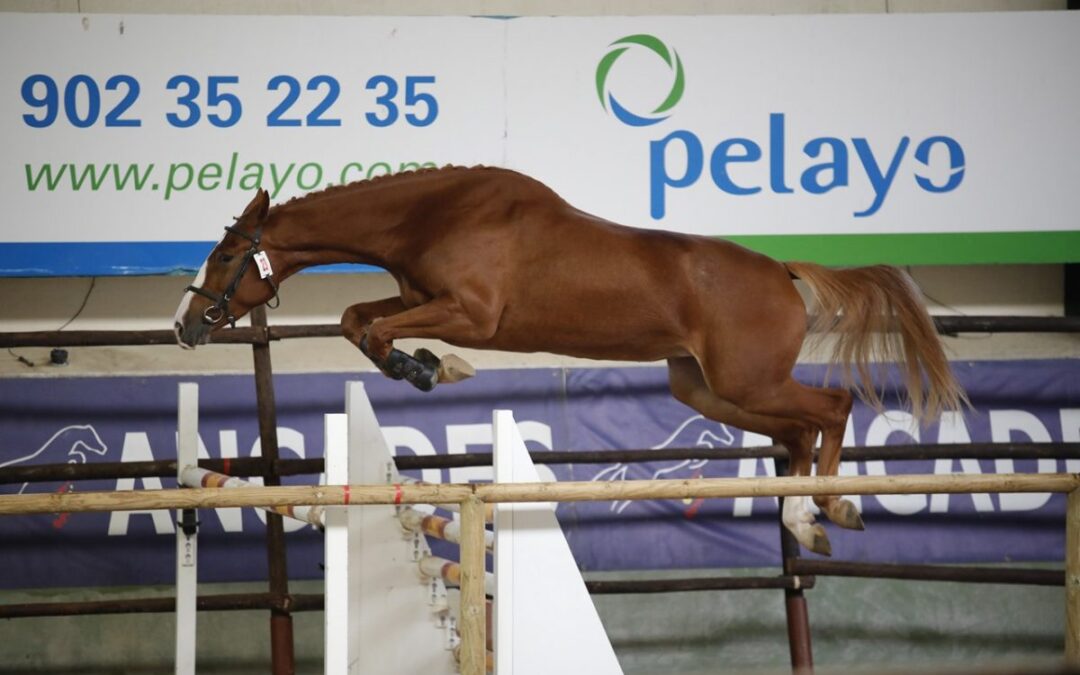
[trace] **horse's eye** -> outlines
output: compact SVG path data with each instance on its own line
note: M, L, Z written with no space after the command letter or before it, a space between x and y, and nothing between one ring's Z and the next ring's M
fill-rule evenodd
M223 253L219 255L219 261L226 264L230 262L234 259L233 255Z

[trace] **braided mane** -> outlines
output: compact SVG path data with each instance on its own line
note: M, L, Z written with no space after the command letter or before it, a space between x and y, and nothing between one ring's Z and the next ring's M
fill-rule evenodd
M337 194L375 185L392 183L412 178L421 175L437 173L490 170L498 168L481 165L467 166L453 165L445 165L441 167L423 167L395 173L385 174L355 181L345 184L330 186L321 190L294 197L283 203L275 206L294 205Z

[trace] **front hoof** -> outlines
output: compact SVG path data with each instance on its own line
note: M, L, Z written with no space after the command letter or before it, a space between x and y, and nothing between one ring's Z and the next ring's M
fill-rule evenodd
M441 359L438 368L438 380L441 382L452 383L461 381L475 376L476 372L475 368L463 359L453 354L448 354Z
M826 512L829 519L838 526L846 529L857 530L861 531L865 529L864 523L858 511L853 503L850 500L842 499L835 502Z
M425 365L437 370L437 383L455 383L475 376L476 369L463 359L453 354L448 354L440 359L427 348L419 348L413 353L413 358Z
M431 351L425 348L417 348L413 354L413 358L425 365L438 369L441 360Z

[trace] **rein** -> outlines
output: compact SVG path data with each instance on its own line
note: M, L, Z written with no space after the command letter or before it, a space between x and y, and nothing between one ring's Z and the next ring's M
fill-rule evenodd
M232 279L221 295L216 294L201 287L190 285L185 289L209 299L214 303L205 310L203 317L203 322L208 325L215 325L224 318L231 326L235 328L236 317L229 312L228 303L234 295L241 280L252 260L261 253L259 249L261 238L262 227L257 227L253 235L242 231L234 226L226 226L225 230L250 241L251 245L243 255L241 263ZM280 299L278 293L278 287L272 277L272 271L264 274L260 270L260 274L269 284L274 292L273 298L265 304L271 309L275 309L280 306Z

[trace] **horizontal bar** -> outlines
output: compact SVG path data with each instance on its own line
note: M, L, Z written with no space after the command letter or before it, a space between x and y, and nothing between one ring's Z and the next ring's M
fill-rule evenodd
M998 568L986 567L869 563L793 558L788 563L793 574L866 578L880 578L971 583L989 583L1050 586L1064 586L1065 574L1063 570L1042 570L1018 568Z
M418 562L418 568L421 575L427 578L441 579L447 586L460 587L462 582L463 566L461 562L432 555L423 555ZM484 593L488 596L495 596L495 581L493 572L484 571Z
M175 477L177 473L177 460L163 460L128 462L94 462L83 464L61 464L17 465L0 468L0 484L85 480L110 480L124 478ZM262 457L249 457L226 459L199 459L198 467L233 476L299 475L321 473L324 469L324 458L294 459L269 461Z
M1080 443L995 443L991 444L941 444L846 447L841 450L844 461L890 460L903 461L942 459L1080 459ZM719 449L707 448L682 448L572 451L530 451L533 463L544 465L622 463L693 460L726 460L748 458L785 459L788 452L781 446L760 446L756 447ZM17 465L0 468L0 484L39 482L158 477L176 476L176 459L134 462L96 462L85 464L67 464ZM199 460L199 467L234 476L259 476L268 474L267 466L278 476L322 473L324 469L323 458L285 459L270 463L260 457L243 458ZM492 453L468 453L464 454L424 456L405 455L394 458L398 470L440 469L491 465Z
M932 316L933 320L939 333L949 335L964 332L1021 333L1065 333L1080 332L1080 316Z
M147 613L170 613L176 611L176 599L171 597L91 601L0 604L0 619L59 616ZM197 597L197 609L201 611L229 611L283 609L292 612L323 610L324 598L322 594L307 594L289 595L279 600L269 593L253 593L249 594L229 594L202 596Z
M460 521L433 514L426 514L411 507L402 507L398 514L398 518L403 528L409 532L427 535L445 541L456 544L460 544L461 527ZM484 529L484 541L486 550L493 551L494 543L494 533L490 530Z
M0 495L0 515L43 513L197 508L298 506L305 505L444 504L459 503L474 496L488 503L526 502L605 501L623 500L876 494L918 494L1008 492L1069 492L1080 487L1080 474L1030 474L962 475L923 475L750 478L721 478L678 480L636 480L616 482L568 482L497 484L424 484L324 486L272 486L249 488L188 488L173 490L146 490Z
M68 347L158 345L176 345L175 334L170 330L137 330L97 331L86 330L82 331L28 331L0 333L0 348L27 347ZM945 334L968 332L1018 333L1069 333L1080 332L1080 316L933 316L938 332ZM302 324L297 325L272 326L265 329L241 327L215 332L212 337L212 343L229 344L253 344L285 339L342 336L340 324Z
M585 584L589 593L594 595L664 593L731 590L778 589L807 589L815 587L815 578L811 576L797 576L735 577L730 576L712 577L699 577L664 579L606 580L586 580Z
M632 594L732 590L798 588L814 588L814 576L726 577L701 577L668 579L602 580L585 581L590 594ZM55 602L0 604L0 619L40 617L146 613L170 613L175 611L175 597L155 597L92 601ZM198 596L196 608L200 611L239 611L278 608L292 612L323 611L325 597L321 594L291 594L278 602L271 593L252 593L248 594L224 594Z
M207 487L234 489L260 487L249 482L239 478L199 467L187 465L179 475L181 485L192 488ZM259 507L269 512L310 524L324 530L323 506L280 506L278 507Z
M175 333L171 330L84 330L80 331L32 331L0 333L0 348L25 347L69 347L177 345ZM300 338L342 337L340 324L320 324L259 327L239 327L218 331L211 335L211 344L265 344L271 341Z
M940 444L850 447L843 448L841 453L843 461L962 459L1067 459L1080 458L1080 443L996 443L992 444ZM691 460L725 460L749 458L786 459L789 453L781 446L761 446L757 447L636 449L626 450L546 451L530 451L533 463L546 465L628 463ZM394 459L398 470L415 470L431 468L454 468L476 466L491 466L492 453L471 453L457 455L399 456Z

